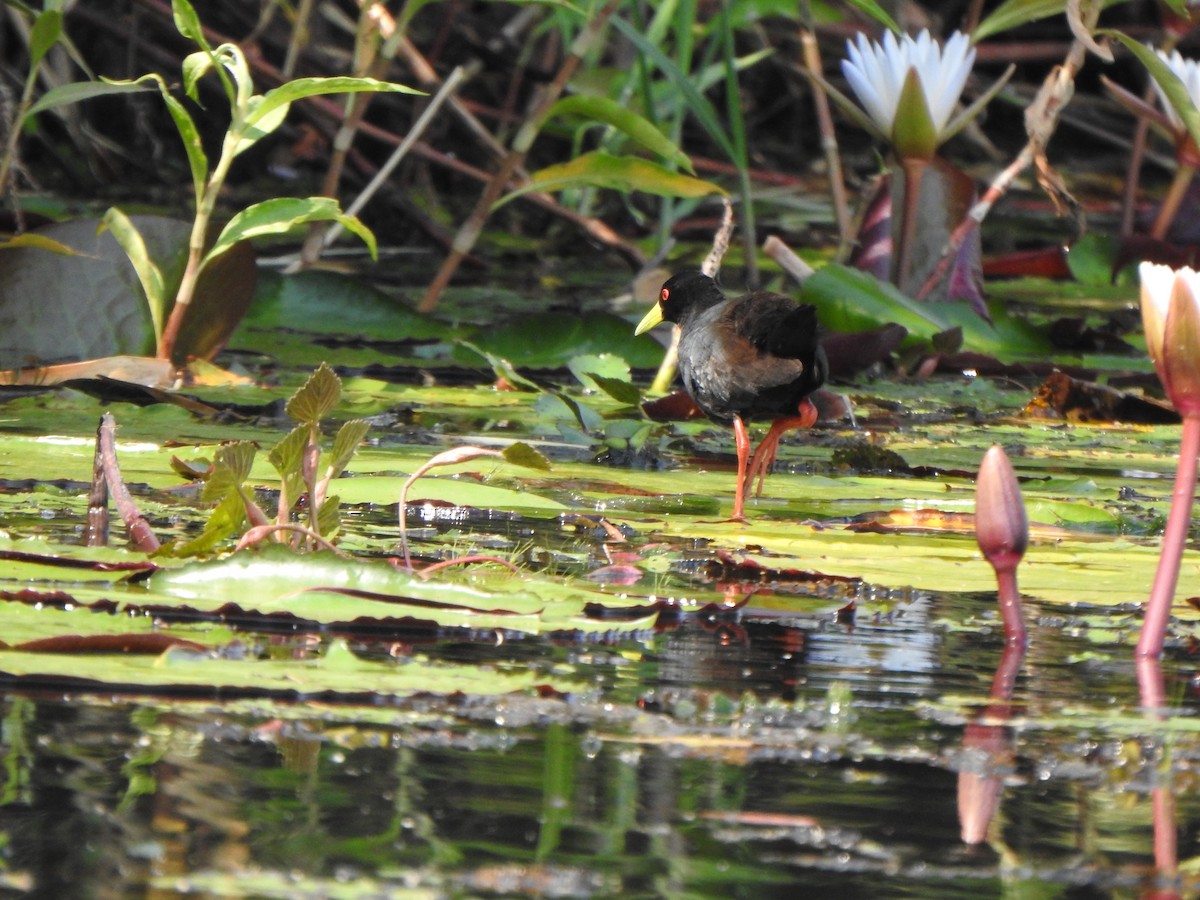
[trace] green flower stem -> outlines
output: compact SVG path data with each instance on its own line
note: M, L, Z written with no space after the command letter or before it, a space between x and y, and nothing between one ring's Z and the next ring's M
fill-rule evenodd
M1166 196L1163 201L1152 230L1152 237L1159 240L1165 239L1166 235L1178 212L1183 199L1192 180L1196 173L1196 167L1181 162Z
M1139 658L1158 658L1161 653L1179 573L1182 555L1189 531L1192 504L1196 486L1198 456L1200 452L1200 416L1186 416L1183 421L1182 439L1175 483L1158 565L1151 593L1147 603L1141 634L1135 654Z
M170 359L189 305L195 294L196 284L201 270L208 231L219 195L232 163L236 149L243 136L245 129L242 110L238 110L223 143L222 152L217 164L211 173L201 195L197 197L197 210L190 235L188 258L176 297L157 349L157 358Z

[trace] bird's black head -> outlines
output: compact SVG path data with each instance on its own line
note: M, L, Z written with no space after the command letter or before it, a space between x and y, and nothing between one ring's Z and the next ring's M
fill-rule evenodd
M691 308L703 309L721 302L726 299L713 278L697 270L691 270L674 275L664 283L660 292L659 303L663 320L680 323Z

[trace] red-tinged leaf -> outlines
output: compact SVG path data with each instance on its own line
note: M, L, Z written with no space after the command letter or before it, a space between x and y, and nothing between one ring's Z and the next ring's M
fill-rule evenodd
M685 391L677 391L661 398L643 403L642 408L644 413L654 421L680 421L701 418L705 415Z
M1166 265L1174 268L1189 267L1196 268L1200 263L1200 244L1192 243L1183 244L1157 239L1142 235L1131 235L1122 239L1112 266L1113 278L1128 265L1145 261Z
M109 562L76 559L12 550L0 550L0 560L26 562L62 568L107 572L145 572L156 571L159 567L154 563L147 561Z
M529 615L530 614L504 609L482 609L470 606L426 599L385 594L348 588L328 587L307 588L305 592L329 593L392 604L411 606L420 608L473 613L484 615L509 616ZM541 614L539 610L531 614Z
M909 331L903 326L895 323L889 323L879 327L849 334L828 334L822 338L822 345L826 353L830 369L829 373L832 378L839 378L851 375L887 360L889 356L899 348Z
M1071 270L1067 263L1066 249L1060 244L1039 249L1016 251L988 258L983 261L983 273L986 278L1006 278L1039 277L1054 279L1066 279L1071 277Z
M132 633L128 634L89 635L63 635L33 640L14 645L9 649L27 652L69 654L101 654L128 653L158 655L169 649L180 648L202 652L211 650L206 645L161 633Z
M889 176L885 175L876 179L870 196L865 205L853 250L848 261L849 266L869 273L881 280L887 280L890 271L893 248L891 223L892 205Z

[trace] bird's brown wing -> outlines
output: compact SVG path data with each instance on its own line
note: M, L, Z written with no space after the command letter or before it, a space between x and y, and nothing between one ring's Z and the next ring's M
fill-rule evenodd
M751 343L758 351L780 357L805 361L812 360L818 346L818 326L815 307L808 305L799 305L786 296L763 291L751 294L737 301L729 311L728 320L735 334Z

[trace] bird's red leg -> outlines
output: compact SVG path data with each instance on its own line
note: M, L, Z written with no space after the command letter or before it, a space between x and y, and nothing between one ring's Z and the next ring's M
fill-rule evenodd
M748 482L747 471L747 461L749 454L750 442L745 425L741 418L735 415L733 419L733 425L738 463L738 470L733 519L743 519L743 508L745 492L745 488Z
M756 495L761 496L765 476L769 472L775 461L779 442L782 436L787 430L795 428L809 428L815 424L819 416L817 409L808 399L803 399L798 406L797 415L774 420L768 432L751 458L746 475L745 489L748 489L757 475L758 481Z

